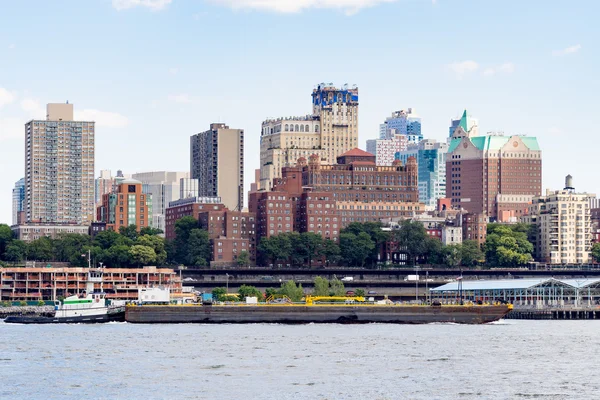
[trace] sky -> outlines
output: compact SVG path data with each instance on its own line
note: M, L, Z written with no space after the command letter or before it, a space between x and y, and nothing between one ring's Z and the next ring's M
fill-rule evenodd
M593 1L487 0L53 0L0 0L0 223L11 223L13 184L24 175L24 124L31 119L45 119L45 103L73 102L76 119L96 121L96 171L107 169L129 173L164 170L189 171L189 136L208 129L211 122L223 122L246 131L245 183L248 188L259 165L260 126L264 119L311 113L311 94L316 83L357 84L359 89L359 143L363 149L367 139L377 138L379 124L394 111L412 107L422 119L424 137L446 141L450 119L459 117L464 109L479 120L480 133L489 131L536 136L543 151L543 188L562 189L566 174L573 174L576 190L600 194L599 124L595 121L600 104L600 27L596 19L600 12L600 2Z

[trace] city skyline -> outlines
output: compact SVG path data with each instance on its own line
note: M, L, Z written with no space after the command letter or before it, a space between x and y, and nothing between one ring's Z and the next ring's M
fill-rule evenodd
M122 170L132 173L143 171L184 171L188 169L189 137L216 121L246 131L244 198L259 164L259 141L262 121L270 117L310 114L307 98L317 83L357 84L360 89L359 147L364 150L366 140L378 138L379 124L394 111L413 106L422 120L423 137L445 142L451 117L457 119L465 108L480 120L480 133L495 131L538 137L545 158L542 189L562 189L564 174L574 175L577 192L600 193L594 173L593 129L594 101L600 82L594 75L599 59L598 44L589 39L598 33L591 17L599 6L590 2L584 13L576 7L539 6L514 2L481 5L476 2L422 1L326 1L320 9L304 5L312 2L292 1L261 2L262 9L253 9L250 1L185 2L176 0L119 0L78 3L64 1L62 6L26 1L4 6L0 21L0 164L4 173L0 178L0 223L12 222L11 192L15 182L24 177L24 125L32 119L45 119L45 103L74 102L76 120L96 120L96 149L95 178L101 169ZM345 32L345 38L329 46L321 33L323 25ZM113 26L112 31L99 33L95 24ZM53 19L53 30L45 30L44 18ZM44 64L31 62L31 53L45 60ZM221 32L218 40L206 40L214 31ZM500 21L511 18L510 31ZM33 24L17 24L27 17ZM30 15L32 3L38 16ZM396 24L399 15L404 16L402 24ZM410 64L401 55L410 54Z

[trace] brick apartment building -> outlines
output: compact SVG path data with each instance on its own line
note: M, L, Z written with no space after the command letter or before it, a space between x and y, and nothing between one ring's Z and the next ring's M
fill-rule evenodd
M451 140L446 160L446 197L451 198L453 208L466 210L475 214L485 213L493 220L497 219L499 213L508 217L520 216L527 207L532 196L539 196L541 192L542 155L536 137L491 135L481 136L458 135ZM511 208L515 208L514 216L510 214ZM499 200L505 204L498 207ZM506 195L515 195L510 198Z
M138 230L142 228L152 226L152 195L144 194L142 190L142 182L131 179L126 179L119 183L115 192L102 195L102 203L97 209L96 221L106 223L106 230L119 231L120 227L126 227L132 225L136 225Z

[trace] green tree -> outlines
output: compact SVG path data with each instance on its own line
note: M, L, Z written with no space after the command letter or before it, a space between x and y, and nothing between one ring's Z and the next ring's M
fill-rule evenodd
M522 225L516 226L515 230L510 226L498 224L488 224L488 233L485 246L487 264L491 266L508 267L524 265L528 262L532 260L533 245L527 239L527 233L520 231L525 227Z
M4 254L8 245L13 241L14 235L11 229L8 225L4 224L0 224L0 256L1 258Z
M592 256L596 262L600 262L600 243L594 243L594 245L592 247Z
M129 246L133 244L132 240L112 230L108 230L98 233L93 240L93 245L101 248L104 250L106 250L113 246L118 245L125 245Z
M196 228L191 230L188 242L188 254L185 260L187 265L200 266L206 266L211 258L211 247L208 232L205 230Z
M328 296L329 294L329 282L327 279L320 276L318 276L314 279L314 283L313 294L315 296Z
M106 250L103 250L100 257L100 261L104 263L106 267L110 267L114 268L125 267L129 266L132 262L131 254L129 250L130 246L125 245L121 244L122 245L115 245Z
M363 289L356 289L355 291L354 289L355 295L355 296L362 297L366 296L365 295L365 290Z
M164 233L161 229L150 227L142 227L139 232L139 235L142 236L146 235L151 236L156 236Z
M262 300L264 296L263 297L263 293L260 290L253 286L246 285L242 285L239 289L238 291L239 299L244 302L247 297L257 297L258 300Z
M119 233L133 241L136 241L139 235L137 227L134 223L131 225L125 226L121 226L119 229Z
M340 249L342 258L348 266L358 266L363 267L366 260L374 249L375 245L368 233L364 232L360 232L357 236L352 233L342 233L340 236Z
M239 254L236 260L237 265L240 267L248 267L250 264L250 258L249 254L246 250L242 250Z
M175 226L175 238L173 242L174 252L173 258L177 263L184 264L193 265L190 261L191 258L190 251L191 246L189 242L192 230L198 229L199 225L198 221L191 216L186 216L176 221Z
M323 249L322 251L326 261L326 264L329 265L329 264L336 265L341 258L341 253L339 245L334 241L329 239L325 239L323 243Z
M375 245L373 249L370 253L365 262L374 267L378 262L378 256L381 246L390 239L390 233L382 230L382 224L379 222L364 222L366 223L353 222L343 229L340 233L351 233L357 236L362 232L364 232L368 234Z
M344 284L341 280L337 279L334 279L329 282L330 287L329 294L331 296L344 296L346 292L344 285Z
M462 245L456 244L445 246L443 250L444 254L444 260L446 265L450 267L456 267L461 265L461 257Z
M54 259L54 253L53 244L51 239L47 237L41 237L41 238L34 240L28 244L27 249L28 258L32 260L43 261L50 261Z
M432 237L427 237L425 244L425 251L424 255L426 258L428 264L441 264L445 262L445 254L444 247L439 239Z
M133 245L129 250L131 260L135 265L140 266L148 265L154 263L156 260L156 254L153 248L151 247L140 245Z
M462 242L461 249L461 253L460 255L461 259L461 263L463 266L470 267L476 266L478 263L484 259L484 255L480 247L478 242L473 240L467 240Z
M299 302L304 296L304 291L301 284L296 285L294 281L291 280L281 284L280 294L288 296L293 302Z
M62 234L53 242L54 250L54 259L57 261L68 262L75 266L83 267L87 265L87 258L82 256L84 253L87 257L87 250L90 249L91 240L89 235L73 234Z
M262 259L274 266L280 261L288 260L291 256L292 252L292 245L290 235L282 234L266 238L268 237L263 237L260 242L258 247L258 251Z
M7 245L5 253L5 259L11 261L20 262L26 259L27 255L28 247L26 243L20 240L13 240Z
M428 240L430 239L422 223L417 221L403 220L400 224L399 228L393 231L393 238L397 243L400 251L402 251L406 253L410 264L414 265L420 256L426 255L428 248Z
M300 234L300 239L298 248L295 249L295 253L302 254L307 261L308 265L308 268L311 268L313 259L318 258L323 256L323 252L324 240L322 236L318 234L311 232L304 232Z
M225 301L227 292L226 288L222 287L216 287L218 288L213 288L212 292L213 298L214 300L219 301Z
M155 264L159 265L164 265L167 258L167 254L165 250L165 240L159 236L149 235L143 235L139 236L136 242L139 245L150 247L154 249L156 256Z

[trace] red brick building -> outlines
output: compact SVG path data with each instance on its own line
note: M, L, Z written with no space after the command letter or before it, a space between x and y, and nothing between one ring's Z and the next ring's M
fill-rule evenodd
M477 241L480 246L484 244L486 240L487 236L487 229L488 217L484 214L477 214L469 213L462 215L462 224L463 240L473 240Z
M186 199L177 200L169 203L169 207L165 210L165 235L166 239L171 240L175 239L175 224L177 220L187 216L192 216L197 221L201 212L212 210L221 210L226 207L220 202L220 198L216 197L215 198L205 197L200 198L196 197L191 197Z
M526 206L527 201L513 201L509 199L499 208L498 203L499 195L519 195L523 198L541 195L542 154L536 138L523 136L466 136L452 139L447 156L446 167L446 196L450 198L454 209L464 209L471 213L479 214L483 213L489 215L492 220L496 220L499 210L505 215L514 206L515 216L521 215ZM519 203L511 207L510 203Z
M152 218L152 201L151 196L143 193L141 182L133 179L127 179L118 184L115 192L102 195L102 204L96 209L96 221L106 223L106 230L119 231L120 227L126 227L130 225L136 225L138 230L142 228L151 226Z

